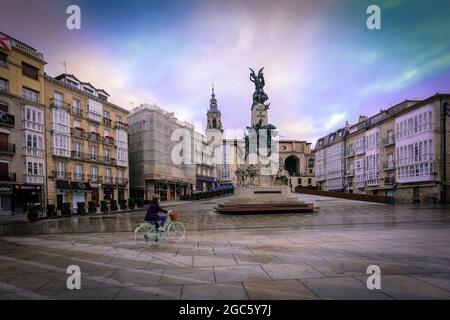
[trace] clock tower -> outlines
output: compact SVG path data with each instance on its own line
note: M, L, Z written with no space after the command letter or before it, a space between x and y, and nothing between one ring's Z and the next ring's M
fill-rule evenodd
M213 141L222 136L223 131L221 119L221 113L218 108L217 101L215 97L214 87L213 85L209 108L207 112L207 122L206 135L209 142Z

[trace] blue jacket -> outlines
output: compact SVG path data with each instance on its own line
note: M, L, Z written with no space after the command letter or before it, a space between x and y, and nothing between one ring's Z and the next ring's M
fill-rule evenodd
M155 203L151 203L148 208L147 211L145 218L145 221L159 221L160 219L159 215L156 213L160 212L167 213L167 211L162 208L157 204Z

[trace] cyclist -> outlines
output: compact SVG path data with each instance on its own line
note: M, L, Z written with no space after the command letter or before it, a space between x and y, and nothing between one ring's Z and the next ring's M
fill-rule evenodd
M154 223L157 230L160 231L165 231L164 225L167 219L167 217L163 215L158 215L159 212L165 213L169 213L169 215L172 211L170 210L168 211L160 207L160 200L158 195L154 195L149 206L145 217L145 221Z

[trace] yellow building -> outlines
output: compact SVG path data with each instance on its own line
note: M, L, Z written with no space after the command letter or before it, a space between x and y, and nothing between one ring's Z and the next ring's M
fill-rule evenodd
M92 201L129 199L128 168L128 128L127 121L128 111L108 101L108 94L105 90L96 88L92 84L80 81L75 75L63 74L55 78L45 75L45 89L46 121L47 125L46 136L47 141L48 203L56 204L59 209L65 202L70 203L72 208L76 208L78 203Z
M45 63L43 54L28 45L23 43L4 34L0 33L1 38L6 38L0 47L0 214L17 213L22 212L25 206L30 204L45 205L44 193L46 181L45 176L45 141L44 136L45 132L44 111L44 67Z

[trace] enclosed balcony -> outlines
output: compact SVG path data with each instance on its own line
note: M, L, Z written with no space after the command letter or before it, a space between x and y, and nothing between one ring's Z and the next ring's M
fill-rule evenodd
M115 121L115 128L118 129L128 130L128 124L124 123L120 121Z
M50 106L53 108L60 108L64 109L68 112L71 112L71 104L65 102L61 100L56 100L58 99L51 98L50 101Z

